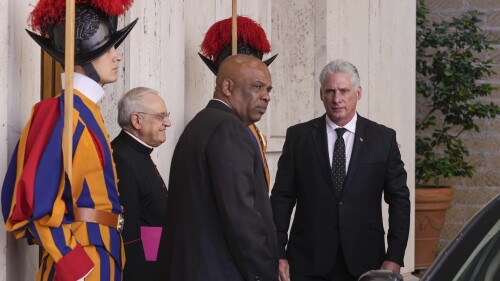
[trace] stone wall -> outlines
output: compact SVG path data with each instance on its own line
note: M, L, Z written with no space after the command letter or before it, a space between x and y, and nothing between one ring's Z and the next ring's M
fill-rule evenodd
M440 248L446 246L454 236L469 219L484 205L492 198L500 192L500 116L495 119L477 121L481 132L469 132L463 135L463 139L468 145L470 152L468 159L469 163L475 167L476 171L472 178L454 179L442 183L448 184L454 187L455 193L451 209L447 212L445 224L440 241ZM449 18L470 10L476 10L482 13L480 26L489 39L494 42L492 45L493 49L484 55L493 61L493 74L485 81L497 88L490 97L480 100L487 103L493 102L499 104L500 100L500 1L496 0L426 0L426 5L430 11L429 19L438 19Z
M272 100L267 113L257 126L268 136L268 163L274 178L287 127L323 115L324 109L319 97L319 71L329 61L335 58L343 58L352 62L359 68L363 89L363 97L358 107L359 114L395 129L408 176L412 203L414 199L414 127L409 125L415 123L415 6L412 1L386 0L256 0L252 1L238 1L238 13L252 18L261 23L271 41L272 54L280 54L270 67L273 78ZM127 14L119 19L119 28L139 17L138 23L118 50L125 55L120 67L118 81L105 87L106 94L99 104L111 138L115 137L120 130L116 122L116 102L126 90L138 86L148 86L159 91L171 113L172 126L167 130L167 142L155 151L153 157L164 179L168 181L171 156L176 143L185 125L211 98L214 87L214 76L198 57L199 46L207 29L216 21L231 16L231 1L212 0L206 1L189 0L179 1L146 0L136 1ZM0 67L0 135L0 182L5 175L8 162L21 132L30 114L31 107L40 98L40 49L24 30L28 15L36 0L0 0L0 63L8 67ZM33 280L38 264L37 247L27 247L24 240L15 240L11 233L5 234L4 224L0 221L0 281L12 280L21 281ZM414 268L413 220L402 273L409 274Z

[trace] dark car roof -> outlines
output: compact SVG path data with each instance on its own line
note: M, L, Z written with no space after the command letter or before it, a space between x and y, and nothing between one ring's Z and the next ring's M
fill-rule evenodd
M485 271L493 271L496 277L499 273L498 257L500 250L500 193L473 216L442 252L439 255L420 280L423 281L434 281L453 280L460 270L462 277L456 280L484 280Z

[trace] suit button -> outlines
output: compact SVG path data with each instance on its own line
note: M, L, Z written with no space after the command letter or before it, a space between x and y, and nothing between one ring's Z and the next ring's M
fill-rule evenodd
M259 276L255 276L254 280L256 281L260 281L260 277Z
M343 202L341 201L338 203L341 207L343 204Z

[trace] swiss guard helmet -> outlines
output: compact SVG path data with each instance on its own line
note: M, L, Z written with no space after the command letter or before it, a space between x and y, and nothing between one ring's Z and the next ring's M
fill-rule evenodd
M122 29L117 31L117 16L123 14L132 5L132 0L76 0L75 7L75 53L74 64L83 66L89 77L99 82L99 78L90 62L100 57L114 46L116 48L120 45L135 25L138 19L135 20ZM39 35L33 32L26 30L31 37L53 58L64 66L65 50L65 0L40 0L31 13L29 20L31 28L42 35Z
M232 30L232 18L227 18L214 23L208 30L201 45L200 57L213 73L216 75L221 64L227 57L231 56ZM237 16L237 53L256 57L262 60L263 56L271 51L270 44L262 27L258 23L247 17L243 16ZM277 54L263 61L268 67L272 63L277 56Z

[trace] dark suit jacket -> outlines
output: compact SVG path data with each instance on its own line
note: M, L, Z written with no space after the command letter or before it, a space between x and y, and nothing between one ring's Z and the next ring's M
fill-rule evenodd
M402 265L409 232L410 210L409 192L406 182L407 177L397 144L395 131L358 115L353 151L343 189L339 197L335 193L331 175L331 169L328 152L325 115L307 122L290 127L287 131L283 152L278 164L278 170L271 198L274 220L277 228L280 257L288 259L291 271L304 274L317 275L324 275L330 272L334 263L339 243L341 243L347 265L352 275L358 276L369 270L379 268L384 260L389 260ZM381 202L382 196L389 205L389 215L388 248L386 253L385 249ZM292 210L296 204L296 210L289 238L287 234Z
M126 262L123 277L123 281L132 280L165 280L160 271L165 267L158 262L152 261L146 261L141 236L141 226L146 227L153 226L160 227L164 226L167 195L167 191L163 181L157 172L155 166L150 157L150 153L154 150L143 145L123 131L112 141L113 155L115 161L118 179L118 186L120 202L124 209L125 224L122 235L125 248Z
M185 281L204 280L235 280L257 281L277 280L278 270L278 259L275 228L260 157L254 148L246 128L231 109L219 101L212 100L205 109L198 113L192 121L187 125L176 146L172 160L169 184L169 196L167 202L166 234L164 242L166 258L167 280Z

